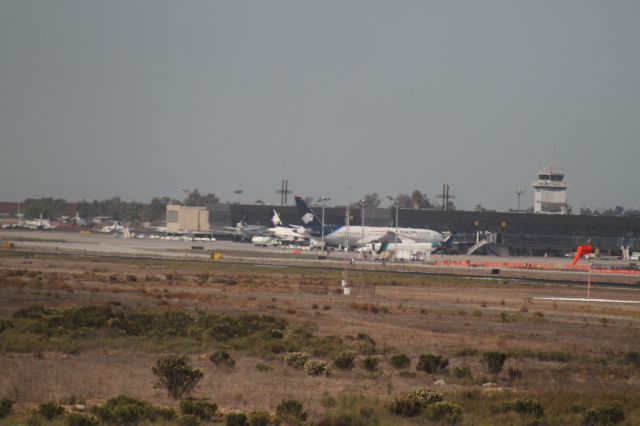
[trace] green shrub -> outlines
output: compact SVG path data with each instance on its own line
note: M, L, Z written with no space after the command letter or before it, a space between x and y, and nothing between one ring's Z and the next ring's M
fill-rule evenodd
M454 368L453 372L454 376L455 377L459 379L472 379L472 374L470 369L466 366L460 366L462 367L458 367Z
M442 401L443 399L442 395L434 391L427 388L419 388L417 390L400 397L395 398L391 405L390 409L394 414L409 417L413 417L420 414L430 405Z
M356 355L355 351L346 350L348 351L342 351L337 355L333 358L334 366L340 369L348 370L354 367L354 363Z
M282 421L289 425L299 425L303 423L307 418L307 414L304 410L302 403L296 400L283 400L276 408L276 418Z
M9 320L0 319L0 333L10 328L13 328L13 323Z
M175 422L177 426L198 426L201 424L196 416L189 414L188 414L180 416Z
M218 350L210 355L209 359L216 365L221 365L226 366L232 368L235 366L235 360L231 356L226 350Z
M104 423L118 425L133 425L141 422L147 420L152 422L159 418L165 420L171 420L177 416L174 409L166 407L155 407L151 404L147 402L123 395L109 399L105 404L93 407L94 414Z
M393 367L397 369L403 369L409 367L409 366L411 362L410 358L404 354L397 354L390 357L390 362Z
M256 370L260 372L267 372L273 370L273 367L267 364L258 362L255 366Z
M306 374L312 376L318 376L323 375L330 376L331 372L327 362L319 360L310 360L305 363L304 368Z
M585 426L597 426L614 425L623 422L625 418L623 407L619 405L600 405L587 409L582 415L582 424Z
M502 352L488 352L483 354L483 360L487 367L489 373L493 374L497 374L501 372L503 368L504 363L507 359L507 355Z
M508 370L508 375L510 380L512 381L519 380L521 379L523 374L521 369L516 368L511 366Z
M356 337L357 345L357 349L360 354L367 355L372 355L377 352L376 343L374 339L367 334L363 333L359 333Z
M640 367L640 353L636 351L631 351L624 354L623 358L623 362L628 365L631 365L636 367Z
M156 364L152 369L153 374L157 376L160 384L167 390L169 396L174 399L178 399L183 396L189 394L202 378L203 374L201 370L192 368L188 357L182 356L169 355L160 357L156 362Z
M298 369L303 368L306 362L310 359L310 355L305 352L293 352L288 354L285 358L285 365L291 367Z
M211 421L215 415L218 406L214 403L209 403L205 401L198 401L191 399L186 399L180 402L180 410L182 414L188 415L192 415L196 417L201 420L207 421Z
M71 413L65 417L65 426L98 426L98 421L95 417L87 415L76 413Z
M52 401L41 403L38 408L38 413L43 417L49 421L56 417L63 415L64 411L64 407Z
M415 370L422 371L433 374L444 371L447 369L449 362L447 359L437 355L428 354L424 354L420 356L420 357Z
M267 426L271 423L272 419L270 413L263 411L256 411L251 413L248 418L248 422L250 426Z
M436 422L442 422L448 424L458 424L462 419L462 407L456 404L445 402L436 402L426 407L424 414L427 419Z
M248 421L247 416L243 413L230 413L226 415L225 420L227 426L246 426L249 424Z
M368 371L376 371L380 360L376 357L370 356L368 356L364 358L363 363L363 368Z
M10 415L12 411L12 409L13 401L5 398L5 399L0 400L0 419L4 418Z
M542 417L544 414L544 410L542 404L538 401L534 399L526 398L518 398L513 400L502 402L501 407L503 412L513 411L519 414L531 416L538 418Z
M455 352L455 356L458 357L477 356L479 352L477 349L473 348L461 348Z

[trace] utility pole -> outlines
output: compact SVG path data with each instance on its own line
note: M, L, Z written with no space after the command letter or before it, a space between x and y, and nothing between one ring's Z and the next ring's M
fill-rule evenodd
M398 200L390 196L387 196L388 199L392 201L391 207L395 207L395 233L394 237L395 253L394 257L395 257L397 261L398 247L398 232L399 206L400 204Z
M517 211L519 214L520 212L520 205L521 197L526 191L522 189L518 188L517 190L516 188L516 194L518 198Z
M360 200L361 214L361 257L365 258L364 257L364 236L365 210L365 204L366 200L364 198Z
M281 206L285 206L288 202L288 195L294 191L288 188L288 181L287 179L283 179L281 183L281 189L274 191L277 193L281 195Z
M448 204L450 199L454 199L455 195L450 194L449 185L447 184L443 184L442 194L440 195L436 195L435 198L443 199L442 200L442 210L447 212L448 208Z

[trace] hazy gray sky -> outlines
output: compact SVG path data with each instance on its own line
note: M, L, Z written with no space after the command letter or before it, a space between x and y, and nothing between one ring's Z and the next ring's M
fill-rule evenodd
M330 195L336 201L355 200L364 193L394 194L419 189L433 197L448 182L460 207L515 208L517 186L527 189L522 206L532 205L531 183L539 166L554 160L567 171L570 205L640 207L640 1L625 1L299 1L182 1L2 0L0 6L0 200L19 200L29 197L52 196L74 200L121 196L127 200L146 201L157 194L181 197L181 187L216 193L223 200L236 200L234 189L244 189L243 201L280 201L275 191L284 177L299 195Z

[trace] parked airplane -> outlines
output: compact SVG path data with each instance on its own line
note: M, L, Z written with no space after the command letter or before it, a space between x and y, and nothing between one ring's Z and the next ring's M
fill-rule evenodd
M400 243L441 243L445 242L444 236L438 232L433 230L416 228L397 228L397 235L395 227L356 226L332 225L324 225L324 238L325 244L335 246L347 244L352 247L356 247L376 242L389 242L397 240ZM296 196L295 201L305 229L305 235L317 240L321 238L323 225L317 216L301 197Z
M100 229L98 232L107 233L112 233L119 232L123 231L124 227L118 224L118 222L116 219L111 225L107 225Z
M271 220L273 227L266 230L269 233L280 240L288 242L292 242L305 241L309 239L308 237L304 235L304 227L292 225L284 226L279 216L275 210L273 210L274 215Z
M223 232L227 234L226 236L233 238L234 240L247 241L251 241L254 236L266 235L267 227L260 225L248 225L242 221L237 223L235 227L222 227L222 229L218 230L218 236L222 237Z
M32 220L28 220L18 223L18 227L29 229L40 230L51 229L53 227L48 219L43 219L43 215L40 213L40 218Z

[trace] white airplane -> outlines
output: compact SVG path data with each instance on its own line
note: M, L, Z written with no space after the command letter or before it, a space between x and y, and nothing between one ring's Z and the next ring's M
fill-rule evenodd
M23 222L18 224L18 227L29 229L40 230L49 229L53 228L53 227L48 219L43 219L43 215L41 213L40 218L32 220L27 220Z
M118 224L118 221L114 221L111 225L107 225L100 229L98 232L107 233L111 233L120 232L124 230L124 227Z
M274 215L271 220L273 227L265 230L275 237L283 241L291 242L300 241L305 241L310 239L304 235L304 227L292 225L284 226L279 216L275 210L273 210Z
M359 247L376 242L389 242L397 240L400 243L436 243L440 245L446 241L445 237L440 233L433 230L417 228L397 228L397 235L395 227L356 226L332 225L324 225L324 238L325 244L336 246L347 244L351 247ZM323 225L316 214L315 214L301 197L296 196L295 199L297 208L304 224L305 234L311 238L316 239L321 239Z

